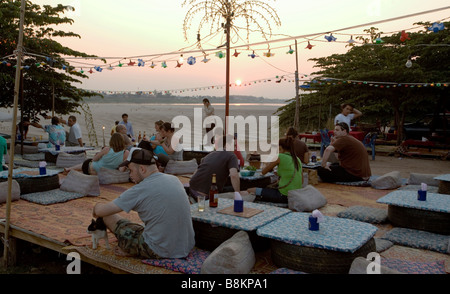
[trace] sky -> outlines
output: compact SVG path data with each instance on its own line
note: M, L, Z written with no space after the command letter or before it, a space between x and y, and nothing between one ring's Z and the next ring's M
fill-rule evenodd
M206 54L207 64L201 61L206 57L200 52L188 52L196 50L197 32L202 14L196 14L188 31L188 41L184 37L183 24L190 6L182 6L183 0L129 0L125 1L111 0L33 0L32 2L41 5L56 5L60 3L76 9L65 14L74 20L73 25L64 25L57 28L78 33L82 38L58 38L58 42L73 49L102 57L111 57L106 64L94 60L78 59L67 59L78 71L83 70L88 76L79 87L89 90L102 91L170 91L172 95L191 96L225 96L226 63L224 58L217 57L216 53L226 48L216 48L225 43L223 29L209 37L211 24L205 25L201 31L202 48L208 50ZM347 42L352 36L354 40L371 26L361 25L450 6L448 0L419 1L415 0L319 0L311 1L289 0L266 1L276 12L282 24L278 27L273 21L269 21L272 31L272 43L256 44L263 41L259 32L252 31L247 42L244 26L237 20L236 25L240 27L237 34L232 35L232 46L241 46L237 49L232 49L231 54L236 50L239 55L230 57L230 95L245 95L285 100L296 97L294 74L297 68L296 57L298 58L298 71L300 80L307 80L316 69L310 59L348 51ZM417 21L439 21L450 17L450 9L373 25L388 36L403 30L413 30ZM335 42L328 42L324 38L334 31ZM186 60L191 56L196 58L196 64L189 65ZM184 61L180 67L175 67L182 53ZM287 53L291 49L295 50L295 39L297 39L297 51L292 54ZM145 66L138 66L138 57L145 61ZM100 64L103 70L99 72L93 68ZM306 49L309 40L313 49ZM164 60L167 65L166 69L161 66ZM135 62L135 66L127 66L131 62ZM268 49L273 56L267 57ZM251 58L253 51L257 57ZM239 79L241 86L235 85ZM266 30L267 26L260 22ZM113 70L108 70L109 64ZM204 2L200 0L193 3Z

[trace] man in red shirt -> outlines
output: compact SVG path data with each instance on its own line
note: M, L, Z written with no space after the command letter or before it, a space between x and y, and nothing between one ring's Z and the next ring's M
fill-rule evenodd
M351 182L367 180L371 177L371 170L367 150L361 142L349 134L349 127L346 123L342 122L335 125L334 136L331 141L331 143L325 150L322 157L322 166L318 170L318 174L323 182ZM329 165L327 162L332 152L337 152L340 165Z

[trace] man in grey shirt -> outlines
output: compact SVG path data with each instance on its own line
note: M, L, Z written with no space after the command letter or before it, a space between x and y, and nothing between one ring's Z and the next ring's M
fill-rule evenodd
M150 151L139 148L132 148L128 159L120 165L120 168L127 167L130 171L130 177L136 185L124 192L116 199L108 203L99 203L95 205L93 212L94 217L103 217L105 224L116 236L119 242L118 254L136 256L143 258L181 258L186 257L195 245L194 233L190 211L190 205L184 187L177 177L159 172L154 154ZM129 213L130 209L136 211L143 222L144 226L132 223L117 214L122 211Z

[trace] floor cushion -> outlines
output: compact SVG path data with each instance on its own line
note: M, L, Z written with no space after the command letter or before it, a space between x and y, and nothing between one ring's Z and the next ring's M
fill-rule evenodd
M129 179L130 175L129 171L125 172L122 172L116 169L110 169L102 167L101 169L100 167L98 174L97 174L99 181L100 184L105 184L124 183L129 182Z
M86 195L95 196L99 196L100 194L99 180L97 175L86 175L75 170L71 170L61 184L60 189L64 191L71 192L77 192Z
M346 218L369 223L382 223L387 221L388 214L386 209L382 209L370 207L360 206L352 206L338 213L336 217Z
M85 153L74 154L70 154L65 152L60 152L56 160L56 166L59 167L71 167L79 164L84 162L86 160L86 156Z
M12 180L11 193L11 201L15 201L20 199L20 193L21 193L19 184L16 180ZM0 182L0 204L2 203L6 203L8 195L8 181L4 181L6 182Z
M365 274L372 273L369 271L374 270L372 263L374 261L371 261L363 257L358 257L353 260L349 272L349 274ZM379 272L381 274L403 274L403 273L385 266L381 261L380 257Z
M414 173L410 173L410 176L408 180L408 184L413 185L421 185L421 183L424 183L428 185L429 186L439 186L439 180L434 179L434 177L439 176L436 174L428 174Z
M248 274L255 264L256 260L254 251L247 232L243 231L239 231L229 239L224 242L212 252L204 262L200 272L203 274Z
M203 263L210 254L210 252L205 250L200 249L196 247L194 247L186 258L158 259L146 259L141 261L146 264L165 268L170 270L187 274L200 274L201 268Z
M394 171L387 173L371 181L371 186L376 189L395 189L401 186L402 182L399 171Z
M60 189L56 189L52 190L25 194L20 196L21 199L31 202L43 205L48 205L57 203L61 203L80 198L86 195L81 193L75 192L70 192L64 191Z
M393 228L382 237L396 244L416 248L430 250L450 254L450 236L437 234L424 231L417 230L405 228Z
M173 174L173 175L188 174L194 174L197 169L198 165L196 159L190 159L192 160L184 161L179 161L169 160L167 164L164 169L164 173Z
M289 209L301 212L309 212L324 206L327 204L327 201L323 194L317 189L311 185L309 185L301 189L294 190L288 191L288 205Z
M416 262L405 260L389 258L381 258L381 265L397 271L402 273L411 274L446 274L445 265L445 261L443 260L431 262Z

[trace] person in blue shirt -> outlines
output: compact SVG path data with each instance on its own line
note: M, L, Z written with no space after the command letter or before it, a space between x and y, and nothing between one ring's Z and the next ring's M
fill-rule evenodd
M131 122L128 121L128 114L124 113L123 115L122 113L122 120L119 124L125 125L127 130L127 134L132 140L136 137L134 137L134 133L133 128Z
M52 117L51 121L51 125L47 125L43 126L35 122L30 124L37 128L41 128L46 132L49 134L49 142L53 145L64 145L66 140L66 132L64 128L60 125L58 124L60 123L59 118L55 116L56 117Z
M3 163L3 156L7 154L7 142L5 138L1 136L0 137L0 162ZM0 171L3 171L3 164L0 164Z

